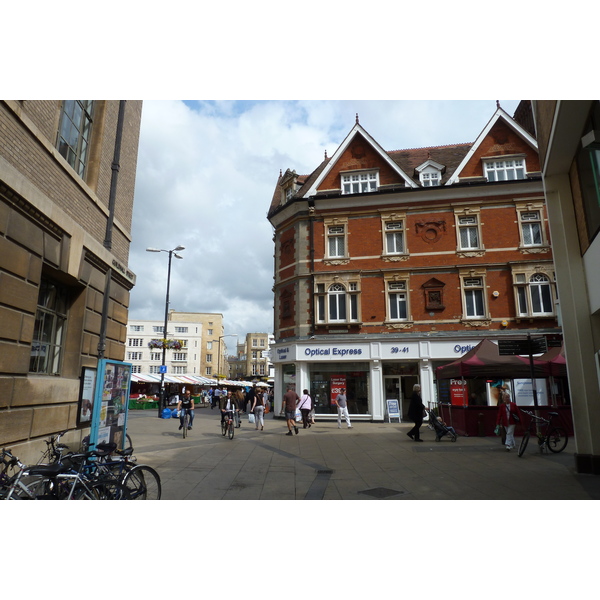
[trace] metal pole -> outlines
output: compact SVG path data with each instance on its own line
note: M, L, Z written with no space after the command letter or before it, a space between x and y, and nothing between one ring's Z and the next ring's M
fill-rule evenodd
M168 251L169 256L168 263L167 286L166 291L165 312L163 334L163 347L162 358L161 381L161 392L158 410L158 417L161 418L162 410L166 407L165 388L164 377L165 379L166 353L167 325L168 323L169 297L170 286L171 266L172 256L173 250Z

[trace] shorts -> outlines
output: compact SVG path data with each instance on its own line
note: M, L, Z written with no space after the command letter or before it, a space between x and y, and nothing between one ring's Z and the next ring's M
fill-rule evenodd
M289 411L286 408L285 412L285 416L287 420L295 420L295 410Z

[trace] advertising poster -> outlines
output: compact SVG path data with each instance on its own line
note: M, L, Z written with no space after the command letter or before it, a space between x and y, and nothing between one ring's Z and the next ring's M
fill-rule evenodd
M346 377L343 375L335 375L330 378L330 386L331 404L334 406L338 406L336 401L338 394L339 394L346 390Z
M96 381L96 369L86 367L82 369L77 418L78 425L83 425L91 423L93 415L94 396Z
M99 364L94 403L94 417L90 437L90 441L94 444L102 442L113 442L120 448L125 447L126 426L131 374L131 364L106 360L101 360Z
M532 379L516 379L514 382L514 401L519 406L534 406ZM536 379L536 393L538 406L548 406L548 398L545 379Z
M468 388L467 384L465 380L460 380L450 379L450 392L451 404L455 406L466 406L468 403Z

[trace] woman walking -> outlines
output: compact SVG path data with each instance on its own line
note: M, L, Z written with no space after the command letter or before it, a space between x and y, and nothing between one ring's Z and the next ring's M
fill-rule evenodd
M520 411L516 403L512 402L509 393L505 388L502 391L501 403L499 405L496 422L496 425L503 425L505 432L505 442L506 450L509 451L515 447L514 432L516 425L516 423L520 421Z
M303 389L303 394L300 399L298 403L298 407L302 415L303 429L312 427L309 418L309 413L311 412L312 404L312 400L307 389Z
M256 426L255 429L258 430L260 425L261 432L264 428L264 423L265 395L262 390L256 390L254 395L254 399L250 410L255 416L255 422Z

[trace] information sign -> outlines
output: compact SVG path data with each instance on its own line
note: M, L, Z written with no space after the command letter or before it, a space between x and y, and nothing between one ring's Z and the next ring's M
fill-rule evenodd
M398 399L387 399L386 402L387 404L388 422L392 422L392 419L398 419L398 422L400 422L400 410L399 403Z

